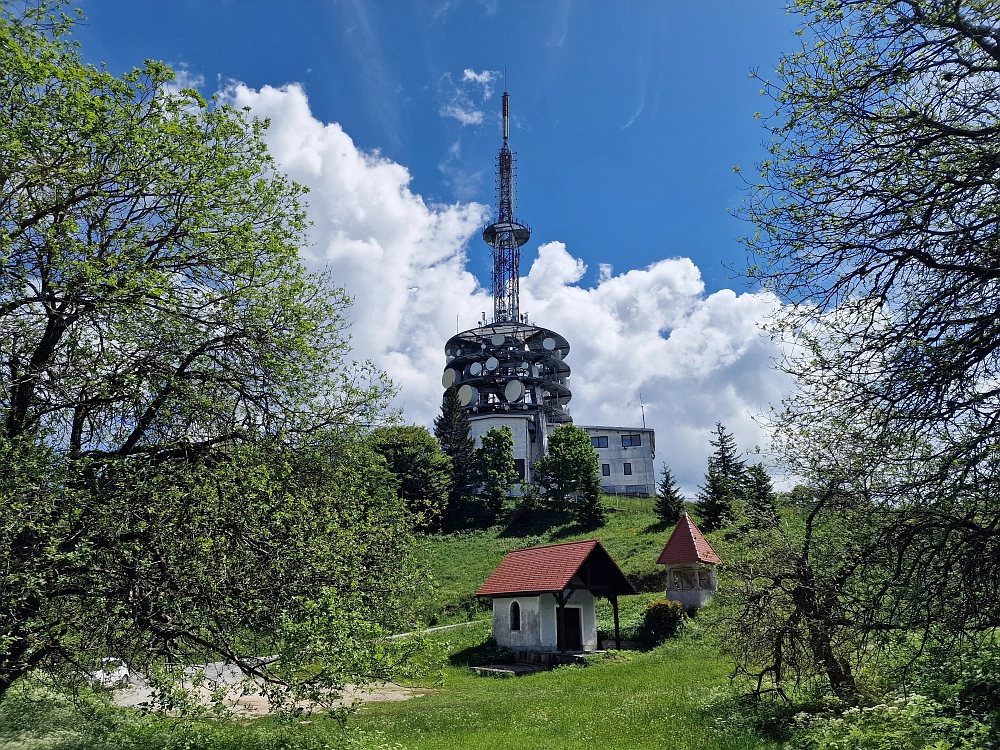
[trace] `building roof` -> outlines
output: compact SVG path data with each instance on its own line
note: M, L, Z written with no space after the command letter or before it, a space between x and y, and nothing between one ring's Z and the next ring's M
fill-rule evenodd
M653 433L655 429L644 427L631 427L611 426L589 425L579 425L578 423L577 428L585 430L600 430L632 433L641 432Z
M657 563L666 565L701 562L721 565L722 561L695 524L685 512L675 527L664 548L657 559Z
M519 550L509 553L476 593L476 596L508 596L560 592L570 587L571 580L578 575L583 582L582 586L598 596L636 594L636 590L598 540L587 540Z

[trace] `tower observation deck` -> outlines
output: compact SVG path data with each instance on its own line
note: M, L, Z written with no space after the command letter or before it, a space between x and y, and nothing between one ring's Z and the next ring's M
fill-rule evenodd
M546 437L551 425L573 422L567 407L572 395L569 386L570 367L564 362L570 348L566 339L554 331L531 324L519 309L519 271L520 249L530 238L531 228L515 217L516 154L509 148L509 94L505 91L502 98L503 142L496 159L496 186L497 202L494 220L482 230L483 241L491 248L493 261L492 288L494 306L492 322L485 320L476 328L461 332L450 338L445 345L446 364L441 383L446 388L456 386L460 405L468 410L474 437L478 437L492 427L506 424L515 431L515 457L522 477L530 482L532 464L545 454Z

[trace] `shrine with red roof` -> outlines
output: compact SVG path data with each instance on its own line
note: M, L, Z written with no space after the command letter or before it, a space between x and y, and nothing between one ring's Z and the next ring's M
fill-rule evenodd
M636 590L598 540L587 540L519 550L509 553L476 593L476 597L493 597L493 635L497 643L516 652L583 652L596 650L598 646L595 606L596 597L606 597L611 602L614 614L616 641L620 643L618 616L618 596L636 594Z
M723 564L721 559L688 515L684 513L676 526L657 560L657 564L664 564L667 572L666 598L683 604L687 609L698 609L711 601L718 587L716 565Z

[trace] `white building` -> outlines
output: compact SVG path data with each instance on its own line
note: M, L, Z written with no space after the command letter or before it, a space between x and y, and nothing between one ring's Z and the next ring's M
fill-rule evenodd
M584 652L597 650L598 644L595 607L595 598L603 596L611 600L615 621L615 640L620 641L618 622L618 596L635 594L636 590L596 539L514 551L508 554L477 592L476 597L493 597L493 636L497 643L516 652Z
M650 428L577 425L590 435L591 441L599 456L602 489L608 494L647 496L654 496L656 492L656 477L653 462L655 458L655 432Z

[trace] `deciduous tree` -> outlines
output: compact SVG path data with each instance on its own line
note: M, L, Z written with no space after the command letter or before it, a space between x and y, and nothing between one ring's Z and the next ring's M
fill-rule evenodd
M438 442L424 426L404 426L383 427L374 430L370 438L375 451L384 458L389 469L396 477L398 484L398 492L419 525L425 526L437 524L447 503L452 481L452 462L442 450Z
M483 508L482 519L487 523L496 523L503 515L505 502L510 492L510 487L518 478L513 451L513 432L509 426L489 429L481 438L481 444L476 453L480 496Z
M105 656L119 656L154 680L165 664L231 659L291 695L316 697L344 683L387 675L406 649L374 644L404 616L405 593L412 585L405 514L380 461L352 446L352 429L379 420L391 387L375 369L349 362L345 292L306 272L296 254L305 240L301 188L276 171L262 140L266 123L189 90L176 91L172 71L153 61L121 78L83 63L68 36L72 24L51 3L2 3L0 11L0 443L0 695L28 670L43 667L63 678ZM247 654L282 656L272 666L246 660Z

